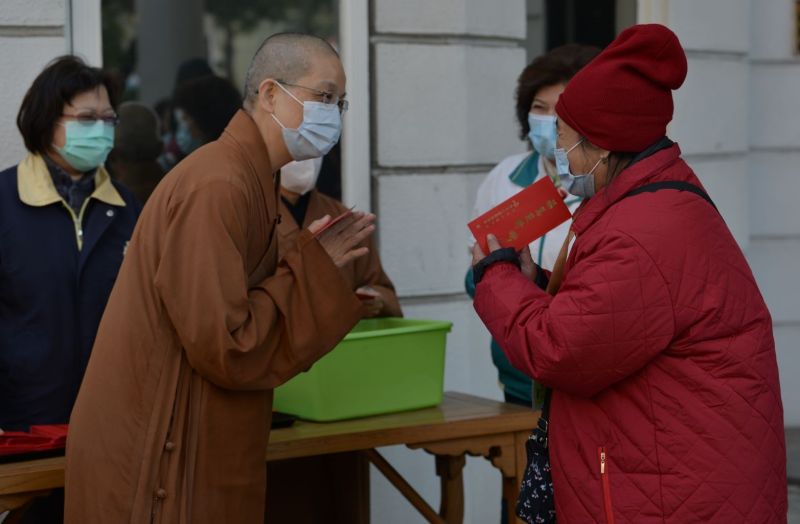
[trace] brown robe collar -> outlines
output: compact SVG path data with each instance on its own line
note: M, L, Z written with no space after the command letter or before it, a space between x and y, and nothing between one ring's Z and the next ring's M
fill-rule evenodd
M262 136L253 118L241 108L231 120L220 138L223 142L234 142L243 152L245 157L252 168L259 176L266 178L266 174L269 173L269 184L273 183L273 175L275 171L272 167L267 149Z

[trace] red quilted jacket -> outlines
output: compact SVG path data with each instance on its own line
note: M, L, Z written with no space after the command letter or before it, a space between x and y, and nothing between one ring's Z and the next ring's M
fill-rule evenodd
M568 257L560 290L554 298L533 285L510 263L491 266L476 289L475 309L514 365L553 390L550 420L550 450L558 524L597 522L636 523L715 523L786 522L787 506L784 425L771 318L744 257L720 215L708 202L693 193L667 189L620 199L634 188L657 181L674 180L701 185L674 145L633 165L581 207L573 223L576 239Z

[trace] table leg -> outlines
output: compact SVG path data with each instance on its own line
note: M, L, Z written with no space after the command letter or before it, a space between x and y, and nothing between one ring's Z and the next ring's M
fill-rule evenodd
M373 464L400 492L420 513L429 523L436 524L446 524L450 521L445 521L411 486L377 451L373 449L363 451L369 462ZM463 492L462 494L462 504L463 502Z
M508 522L516 524L525 524L522 520L517 517L515 512L517 500L527 464L527 460L526 443L530 434L527 432L519 432L514 435L514 439L515 475L512 480L513 486L513 492L506 491L506 483L510 481L504 478L504 492L506 495L508 514Z
M462 474L465 463L465 457L462 453L461 455L436 455L436 470L441 482L441 497L440 514L446 523L451 524L459 524L463 523L464 507L463 478Z

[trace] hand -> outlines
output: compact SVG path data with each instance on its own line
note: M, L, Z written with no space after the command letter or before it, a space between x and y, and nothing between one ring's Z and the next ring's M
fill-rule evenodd
M375 229L374 223L375 215L361 212L355 212L347 217L320 233L317 239L337 267L342 268L355 259L365 256L369 251L366 247L356 247L373 233ZM308 228L311 233L315 235L323 229L331 220L331 216L327 215L322 218L313 222Z
M475 266L479 262L484 259L487 255L482 250L478 242L476 242L472 250L472 265ZM487 235L487 245L491 253L497 250L503 248L497 240L495 236L490 234L491 235Z
M378 316L384 308L384 301L382 295L375 289L369 286L362 286L356 290L356 293L365 295L369 295L373 297L372 299L364 300L362 298L362 303L365 309L365 318L373 318Z
M538 272L537 265L533 262L532 257L529 246L527 246L520 251L520 268L522 273L527 279L531 281L535 281Z

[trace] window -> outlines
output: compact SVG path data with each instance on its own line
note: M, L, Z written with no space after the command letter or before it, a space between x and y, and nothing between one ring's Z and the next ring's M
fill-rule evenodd
M137 100L157 109L163 121L165 137L171 132L171 116L168 102L173 94L180 74L182 78L203 76L209 73L227 80L241 92L250 60L264 39L271 34L288 31L311 33L325 38L335 47L339 48L339 0L102 0L103 65L115 74L123 91L123 100ZM338 147L326 157L319 184L328 193L338 198L342 195Z
M602 47L607 46L619 32L636 23L636 0L527 0L528 24L526 47L529 61L545 51L564 44L574 42Z

